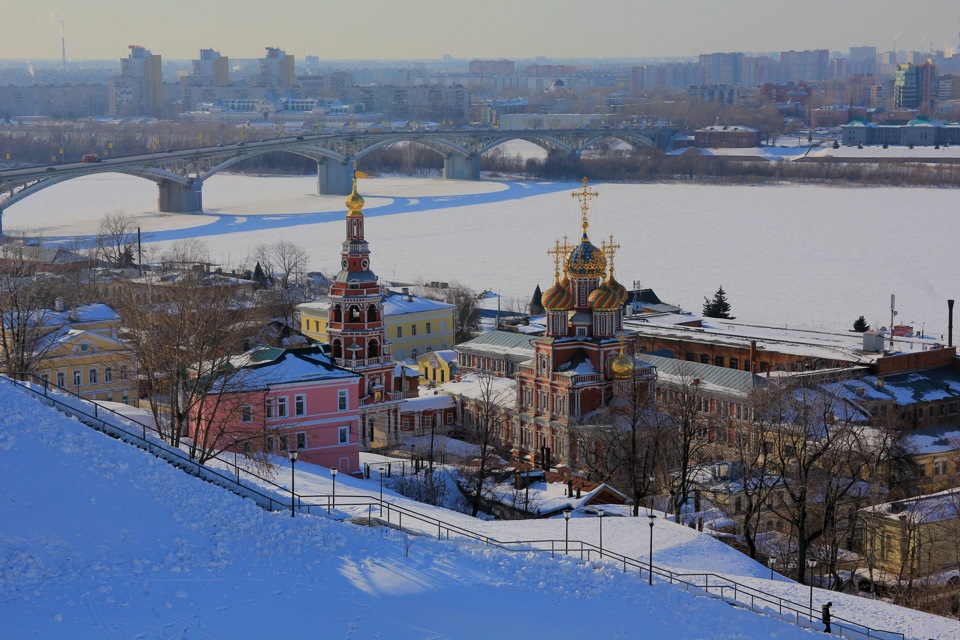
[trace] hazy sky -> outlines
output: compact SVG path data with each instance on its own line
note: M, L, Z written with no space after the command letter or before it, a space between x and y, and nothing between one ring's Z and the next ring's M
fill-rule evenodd
M328 59L436 59L448 53L456 58L494 57L527 58L542 55L560 60L573 57L685 56L718 51L770 51L823 48L845 51L849 46L870 45L889 51L896 37L899 49L959 48L960 0L319 0L0 0L0 59L55 59L60 57L60 22L64 28L68 59L115 59L126 56L128 44L139 44L168 59L194 59L199 49L211 47L232 58L261 58L265 46L278 46L300 59L306 54Z

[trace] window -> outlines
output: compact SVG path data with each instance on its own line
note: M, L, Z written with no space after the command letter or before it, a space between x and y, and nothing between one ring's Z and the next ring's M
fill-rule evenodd
M338 393L338 411L344 411L348 410L348 390L340 390Z
M266 440L266 449L268 453L275 452L275 442L273 436L268 436Z
M95 385L99 384L99 370L95 368L90 368L88 371L88 380L90 385Z
M127 392L124 392L122 396L122 403L127 404L129 403L129 397Z
M732 356L729 360L729 368L734 369L739 369L739 362L737 358L732 358Z
M241 406L241 421L247 423L252 422L253 418L253 410L252 406L248 405Z
M715 366L722 367L724 366L724 358L725 357L719 355L715 356L714 361Z
M411 336L416 336L417 334L417 328L416 324L413 324L411 327Z
M85 343L80 345L80 351L83 352L87 352L89 347L88 344Z
M687 351L685 355L685 359L692 362L695 361L695 355L693 352Z
M65 387L65 372L56 372L56 385L59 387Z
M286 396L277 398L277 418L286 418L288 414L287 407L288 400Z
M45 387L48 385L49 381L49 374L44 373L40 375L40 377L42 382Z
M279 443L280 451L289 451L289 446L288 439L286 435L279 435Z
M411 358L415 360L418 358L419 354L418 350L417 349L413 349L411 352Z
M403 336L403 328L400 326L398 326L397 329L397 338L402 338Z
M271 397L265 400L265 414L267 419L273 419L274 415L274 401Z
M129 370L127 366L125 365L121 365L120 368L120 379L124 381L128 380L129 378Z
M294 416L304 416L306 412L305 409L305 395L300 394L295 396L294 411Z
M429 334L431 333L431 322L427 322L426 325L426 333Z
M349 426L343 426L339 428L339 439L338 437L339 444L345 444L349 443Z
M80 387L82 380L82 374L81 370L73 370L73 385L76 387Z
M296 432L296 448L299 450L306 449L307 445L307 436L306 432Z
M704 364L709 364L709 355L707 354L701 354L700 357L700 362Z
M104 368L104 383L108 384L113 382L113 371L112 367L108 366Z
M586 336L587 334L587 329L584 327L577 327L576 334L578 336Z
M454 415L452 412L448 412L446 416L446 424L451 426L454 422Z

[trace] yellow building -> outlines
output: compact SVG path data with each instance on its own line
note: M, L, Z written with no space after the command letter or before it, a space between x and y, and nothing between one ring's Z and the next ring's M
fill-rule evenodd
M886 579L897 578L907 580L955 567L960 563L960 489L954 488L939 493L881 504L859 510L862 529L862 555L873 561L874 566L887 573Z
M133 355L124 343L118 339L119 316L111 307L100 303L80 306L67 311L47 311L43 313L44 334L38 340L36 351L42 354L35 372L38 377L54 385L70 390L86 398L136 404L138 400L137 385Z
M420 355L417 361L422 381L432 386L452 381L458 373L458 355L456 351L449 349L440 349Z
M399 361L410 359L417 360L422 354L433 351L449 349L454 343L454 305L412 295L405 287L402 292L386 290L383 298L384 320L386 338L391 345L393 358ZM326 331L330 306L330 299L322 299L317 301L299 304L297 308L300 314L301 332L312 339L327 343Z

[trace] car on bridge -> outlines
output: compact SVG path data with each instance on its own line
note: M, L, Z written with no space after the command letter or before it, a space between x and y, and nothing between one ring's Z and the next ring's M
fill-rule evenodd
M89 153L91 154L86 154L82 156L81 162L88 163L93 163L102 162L102 159L98 155L94 153Z

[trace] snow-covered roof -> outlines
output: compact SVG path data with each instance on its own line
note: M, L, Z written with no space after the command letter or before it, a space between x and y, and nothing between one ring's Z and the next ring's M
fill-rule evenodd
M399 409L401 413L409 413L428 410L438 410L455 408L455 399L449 395L438 393L434 395L421 396L416 398L409 398L405 400L400 404Z
M495 330L482 333L477 337L462 343L455 345L454 350L458 352L510 355L520 357L525 359L530 357L534 350L534 336L510 331Z
M848 398L856 400L888 401L893 400L900 406L937 401L953 398L960 398L960 370L947 366L907 373L883 376L867 375L860 378L841 382L839 386Z
M458 381L447 382L438 387L440 393L456 396L462 396L473 400L488 401L502 407L513 407L516 402L516 380L509 378L492 376L485 374L469 374L464 376Z
M907 448L913 453L918 455L944 453L960 450L960 428L940 427L930 427L906 433L905 437Z
M297 383L330 379L361 377L352 371L336 366L322 351L318 346L293 349L285 349L270 347L257 347L232 359L231 363L234 367L249 370L234 377L228 384L233 390L242 391L267 388L273 385Z
M908 499L883 503L862 509L861 512L869 513L896 519L905 516L909 521L917 523L927 523L948 520L955 520L960 518L960 488L952 488L940 492Z

